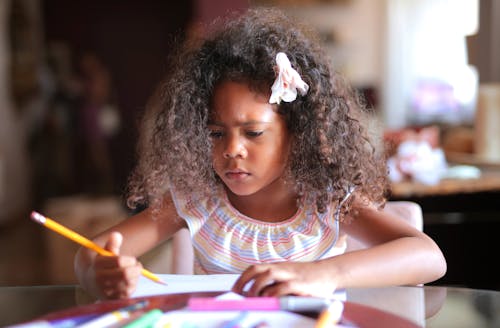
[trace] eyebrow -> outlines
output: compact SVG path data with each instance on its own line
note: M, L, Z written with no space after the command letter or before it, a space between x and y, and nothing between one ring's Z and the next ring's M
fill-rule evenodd
M237 124L237 126L246 126L258 124L271 124L274 122L266 121L261 121L251 120L253 121L242 122ZM208 121L208 125L224 126L226 125L221 122L213 121Z

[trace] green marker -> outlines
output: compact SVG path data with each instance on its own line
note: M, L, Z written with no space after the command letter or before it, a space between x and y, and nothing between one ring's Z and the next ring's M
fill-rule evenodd
M124 328L146 328L153 327L153 326L160 318L163 314L163 312L159 309L152 309L141 316L137 319L124 326Z

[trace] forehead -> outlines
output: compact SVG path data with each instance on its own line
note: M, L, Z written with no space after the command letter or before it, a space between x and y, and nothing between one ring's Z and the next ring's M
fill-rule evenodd
M238 121L243 122L256 121L271 122L282 119L277 112L277 106L268 103L269 95L250 88L246 83L230 81L225 81L218 84L214 91L211 104L211 111L210 122L217 122Z

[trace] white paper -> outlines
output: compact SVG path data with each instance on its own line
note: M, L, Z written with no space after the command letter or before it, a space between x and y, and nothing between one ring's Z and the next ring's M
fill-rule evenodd
M240 274L223 274L201 275L158 274L155 274L168 285L163 285L155 282L142 276L140 277L136 291L132 294L132 298L168 294L195 292L229 292ZM344 301L346 300L346 295L345 290L339 290L334 293L333 298Z
M163 285L155 282L142 276L140 277L136 291L132 295L133 298L137 297L152 296L166 294L184 293L193 292L223 292L230 291L233 285L239 276L239 274L224 274L202 275L187 275L165 274L155 274L168 285Z

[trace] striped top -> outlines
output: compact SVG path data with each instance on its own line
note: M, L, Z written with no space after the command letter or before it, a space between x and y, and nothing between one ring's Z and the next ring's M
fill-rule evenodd
M196 274L242 273L250 264L256 264L289 261L312 261L338 255L344 253L346 246L346 235L339 232L339 226L338 221L334 220L334 210L330 206L325 213L318 213L310 207L300 207L294 216L284 221L275 223L263 222L251 218L242 214L231 205L224 189L220 188L216 197L199 200L183 195L171 190L172 197L179 216L185 220L189 228L193 244L195 257L194 270Z

